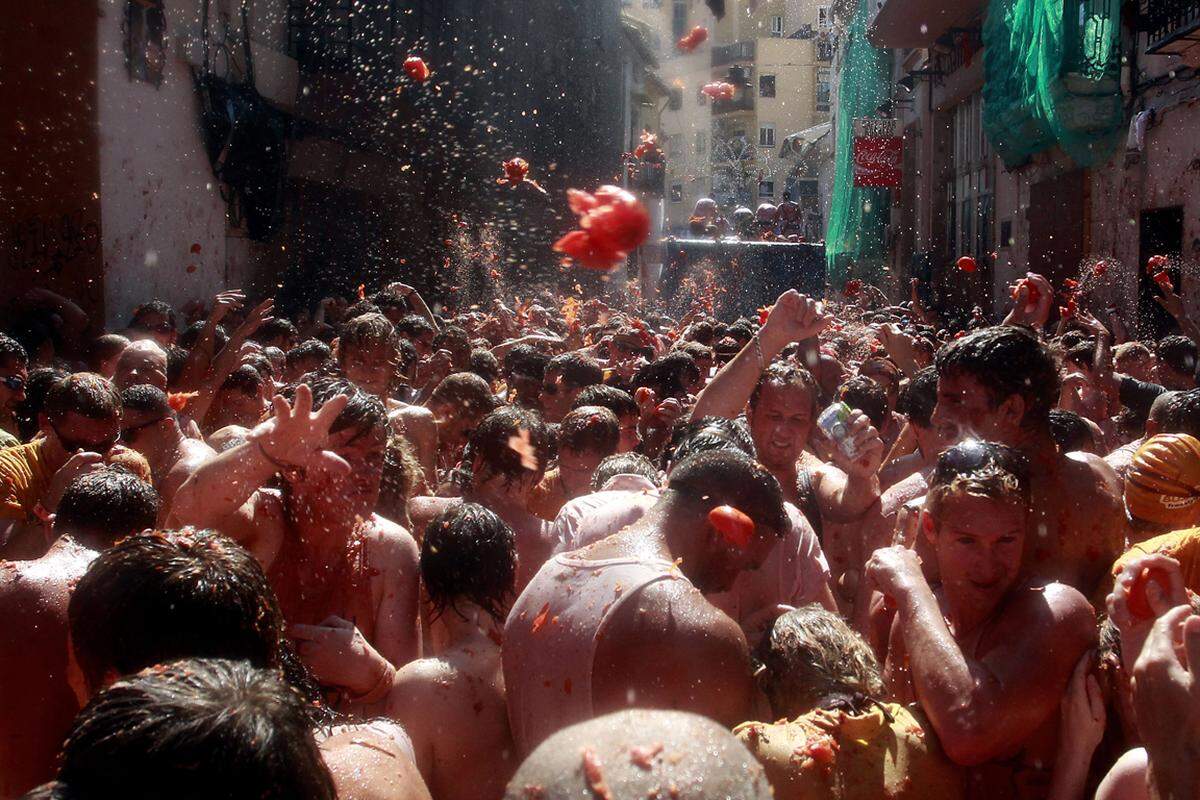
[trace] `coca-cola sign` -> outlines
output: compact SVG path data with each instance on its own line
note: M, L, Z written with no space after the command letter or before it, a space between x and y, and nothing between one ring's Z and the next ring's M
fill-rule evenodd
M901 183L903 142L902 138L897 136L855 136L853 143L854 171L854 185L858 187L899 187Z

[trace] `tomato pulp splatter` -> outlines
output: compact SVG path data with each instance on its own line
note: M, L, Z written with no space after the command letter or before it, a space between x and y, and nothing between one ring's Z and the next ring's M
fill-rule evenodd
M407 57L403 64L403 68L406 73L413 81L420 82L425 82L431 75L431 70L423 59L419 56L414 55Z
M714 100L724 100L729 101L733 99L736 89L735 85L725 82L714 82L705 85L701 90L702 93Z
M722 505L711 510L708 515L708 521L721 535L729 544L743 550L748 547L755 531L755 522L743 512L729 505Z
M706 27L700 26L696 26L676 42L677 49L685 53L691 53L708 39L709 33Z
M562 253L579 265L590 269L607 270L626 259L628 255L649 237L651 224L649 214L634 195L616 186L603 186L593 194L578 190L567 190L572 211L579 216L579 228L560 238L553 246L554 251Z
M1169 576L1166 570L1159 568L1144 568L1134 580L1128 591L1127 607L1131 615L1140 619L1152 619L1155 615L1146 595L1147 584L1151 581L1158 583L1164 594L1168 591L1169 583Z

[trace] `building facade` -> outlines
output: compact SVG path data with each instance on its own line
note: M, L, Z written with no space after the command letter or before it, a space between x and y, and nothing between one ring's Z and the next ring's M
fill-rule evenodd
M626 13L645 21L657 32L662 79L674 92L660 119L668 158L666 213L669 230L683 234L697 200L713 196L727 215L738 206L755 207L761 203L779 204L785 192L819 210L821 195L816 168L797 160L783 148L785 138L829 120L834 40L830 4L816 0L731 0L722 19L716 20L702 0L626 0ZM680 53L674 43L697 25L709 29L709 39L692 53ZM732 100L711 100L700 89L712 82L730 82L736 89Z
M1200 13L1199 0L1143 0L1138 4L1107 0L1066 0L1060 14L1038 21L1053 26L1062 44L1060 51L1022 39L1022 14L1053 5L1006 0L870 0L869 39L889 52L892 66L890 101L877 115L896 119L903 136L902 180L891 193L890 223L882 233L891 288L906 294L908 278L919 278L938 300L999 310L1006 305L1010 283L1032 270L1045 275L1058 287L1067 279L1086 280L1099 301L1136 315L1150 336L1165 325L1143 266L1152 253L1174 256L1174 279L1189 304L1196 300L1195 262L1200 253L1200 142L1190 133L1200 113L1196 42ZM975 256L980 269L967 274L954 267L959 255ZM843 26L854 9L846 3L835 23ZM1098 259L1106 263L1099 273L1091 268ZM1039 117L1037 107L1054 111Z
M548 246L573 223L563 198L567 187L588 188L614 180L634 129L647 122L646 105L666 91L646 83L647 64L622 28L618 0L71 0L67 4L17 3L0 20L0 98L11 120L0 159L0 277L9 300L34 287L57 291L118 326L137 303L156 296L180 307L233 285L277 295L283 307L315 303L322 295L400 279L424 288L444 288L460 281L456 270L486 264L512 276L556 277L558 259ZM554 200L496 185L503 160L524 156ZM434 71L423 85L406 78L401 63L419 53ZM229 113L237 114L236 136L230 134Z

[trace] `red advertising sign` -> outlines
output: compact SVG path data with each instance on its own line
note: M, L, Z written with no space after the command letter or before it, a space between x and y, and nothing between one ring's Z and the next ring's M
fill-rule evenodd
M891 136L855 136L853 143L854 171L854 186L859 187L899 187L901 183L903 141L901 137Z

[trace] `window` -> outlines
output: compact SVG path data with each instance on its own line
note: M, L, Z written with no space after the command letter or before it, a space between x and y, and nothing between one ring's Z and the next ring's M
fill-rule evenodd
M953 124L954 146L954 175L947 186L949 211L954 215L949 218L947 228L947 251L959 255L968 254L980 257L993 249L992 227L994 220L993 197L994 173L991 151L982 126L982 95L976 93L955 107Z
M776 82L775 75L760 75L759 82L759 91L760 97L776 97Z
M822 6L818 8L818 17L817 26L819 32L825 32L829 30L831 26L830 6Z
M668 158L680 158L684 155L683 150L683 138L682 134L673 134L668 137Z
M703 131L698 131L695 135L695 148L696 154L701 156L705 154L707 149L707 134Z
M773 37L782 37L784 28L782 16L772 16L770 20L770 35Z
M670 202L675 203L683 203L683 187L681 183L673 183L670 187Z
M774 199L775 190L774 189L774 181L759 181L758 196L761 199Z
M773 124L762 124L759 128L759 145L763 147L774 147L775 143L775 128Z
M830 68L818 68L816 75L816 106L818 111L828 112L830 110L831 94L831 72Z
M672 28L673 38L677 39L681 38L687 33L688 15L687 0L674 0L672 8Z

